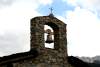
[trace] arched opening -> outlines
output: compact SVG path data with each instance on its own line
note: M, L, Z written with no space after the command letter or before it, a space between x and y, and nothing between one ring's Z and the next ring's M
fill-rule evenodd
M44 29L46 32L44 34L45 46L47 48L55 49L54 48L54 37L53 32L54 32L52 28L50 26L46 25L44 25ZM50 30L50 36L48 38L48 31L46 30ZM49 40L49 38L50 38L50 39ZM52 42L51 43L51 41L52 41Z
M46 26L51 29L52 29L53 33L52 38L53 36L53 41L54 41L52 45L53 47L53 49L59 49L60 45L59 44L59 27L54 23L50 22L46 22L45 25ZM44 26L44 28L45 28L45 27Z

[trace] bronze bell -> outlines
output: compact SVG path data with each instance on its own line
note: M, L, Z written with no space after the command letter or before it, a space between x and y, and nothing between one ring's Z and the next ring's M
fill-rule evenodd
M52 35L50 34L48 34L47 37L46 43L50 43L48 44L53 43Z
M49 44L54 42L52 38L53 33L52 33L50 29L47 29L46 31L47 35L48 33L46 43L50 43Z

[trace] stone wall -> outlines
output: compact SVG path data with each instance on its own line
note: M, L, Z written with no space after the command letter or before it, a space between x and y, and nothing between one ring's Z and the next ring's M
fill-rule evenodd
M62 57L64 56L63 53L59 53L58 51L49 49L45 49L45 52L37 57L38 58L33 59L35 58L27 60L26 60L16 63L13 64L14 67L70 67L68 63L67 62L67 58L65 59Z

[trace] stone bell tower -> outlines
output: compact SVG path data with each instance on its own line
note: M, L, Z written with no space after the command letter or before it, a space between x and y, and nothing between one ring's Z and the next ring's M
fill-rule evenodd
M38 56L34 59L33 63L37 65L37 67L68 67L67 56L68 58L67 51L67 45L66 30L66 24L60 20L53 16L53 14L48 15L50 16L44 16L36 17L31 19L31 49L35 49L39 52L39 56ZM51 27L52 28L54 32L53 31L54 39L54 49L46 48L45 45L44 35L45 31L44 29L44 25L47 25Z

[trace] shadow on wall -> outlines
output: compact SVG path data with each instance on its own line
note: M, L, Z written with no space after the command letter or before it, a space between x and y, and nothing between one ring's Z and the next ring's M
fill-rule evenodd
M80 59L73 56L68 56L68 61L72 66L77 67L91 67L88 65L89 64L81 60Z

